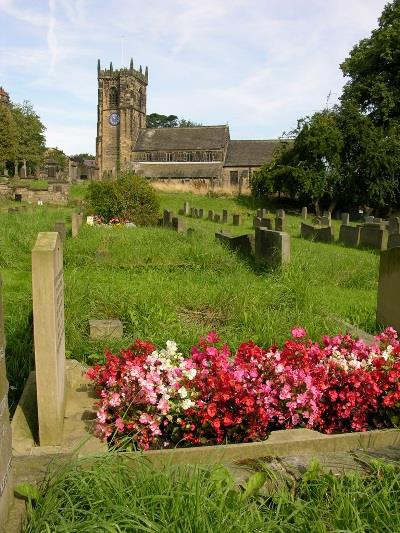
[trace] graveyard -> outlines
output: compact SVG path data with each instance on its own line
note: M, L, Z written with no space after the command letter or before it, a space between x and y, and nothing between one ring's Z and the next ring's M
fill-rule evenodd
M5 323L7 374L10 385L9 407L12 418L14 464L12 473L20 486L37 487L47 471L53 472L52 484L78 484L69 470L77 462L91 475L104 476L108 468L117 469L120 483L128 474L119 456L137 448L118 440L119 452L107 447L94 433L96 394L85 376L86 368L106 363L105 352L116 353L141 339L160 349L171 340L187 358L200 339L214 331L230 348L232 356L241 343L252 341L258 347L283 346L293 331L304 329L312 340L348 332L369 342L382 328L376 322L380 250L344 244L337 239L344 222L355 229L358 223L332 219L327 227L336 237L334 242L318 242L318 238L301 235L304 224L321 228L297 209L254 208L248 198L211 197L185 193L161 193L159 226L89 225L75 207L28 206L24 209L4 202L0 217L2 229L1 258ZM359 472L362 459L351 455L356 448L367 449L366 470L365 491L375 475L373 450L384 450L379 468L389 469L384 483L393 475L387 456L398 442L398 431L373 429L361 434L350 426L331 436L306 429L285 429L231 445L209 435L203 446L190 448L177 442L170 451L153 449L145 457L156 469L148 473L133 450L136 466L127 466L136 473L129 483L151 484L171 470L188 484L192 483L187 464L191 464L204 488L201 505L222 474L224 490L241 482L244 491L254 475L259 480L255 494L272 479L273 491L282 497L279 487L290 485L288 474L301 457L306 470L315 458L322 464L314 475L318 483L336 484L334 473ZM53 334L46 323L42 334L35 309L46 308L46 296L54 283L55 317ZM27 515L31 518L23 531L34 531L49 519L45 492L42 506ZM247 527L244 509L252 504L250 498L240 503L238 512L225 503L232 520ZM277 465L261 458L285 456L287 462L276 489ZM53 335L59 362L49 367L49 335ZM273 518L254 508L250 520L265 523ZM64 430L57 432L63 414L48 408L51 403L65 406ZM52 259L40 259L40 255L57 249L63 252ZM212 518L216 532L225 523L219 515ZM55 383L65 379L53 393L48 381ZM268 234L282 236L270 246ZM65 391L65 398L56 399L56 390ZM277 246L287 251L283 255L274 254ZM43 369L37 354L44 352ZM272 230L278 212L278 231ZM218 475L221 463L229 469ZM15 510L10 519L22 520ZM78 512L81 495L77 499L74 512ZM77 201L84 196L81 188L76 197ZM16 500L20 514L23 500ZM284 512L277 523L287 520ZM65 507L60 493L58 505ZM356 490L342 485L339 490ZM307 516L306 506L299 516ZM239 466L243 460L252 466ZM40 346L41 335L47 342ZM389 317L396 312L388 308Z

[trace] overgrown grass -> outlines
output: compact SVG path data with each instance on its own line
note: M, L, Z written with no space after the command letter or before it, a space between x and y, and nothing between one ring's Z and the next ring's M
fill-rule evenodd
M184 533L242 533L271 532L326 533L330 532L379 533L400 531L400 475L397 467L376 463L367 475L350 474L339 477L324 473L314 464L295 486L262 491L247 495L233 488L232 481L223 467L167 467L155 469L143 461L128 462L111 453L106 457L75 462L63 467L49 478L42 488L42 493L34 508L30 509L24 533L58 532L73 533L102 531L113 532Z
M214 234L221 226L209 221L185 219L196 230L191 238L164 228L97 228L83 227L77 239L68 238L64 249L65 265L66 344L68 356L90 363L101 358L105 348L117 349L130 343L137 337L149 339L159 346L169 339L175 339L182 350L187 351L201 335L215 329L234 349L240 342L251 339L264 346L285 341L294 325L304 325L314 340L326 333L335 333L338 329L335 316L374 332L377 283L378 256L376 252L347 248L343 246L309 242L299 239L300 218L289 214L286 221L287 229L291 235L292 260L288 268L274 272L257 269L251 261L241 259L214 240ZM0 213L0 270L3 274L6 310L7 356L8 374L11 385L16 388L10 400L17 398L32 361L31 278L30 269L31 251L38 232L51 230L56 220L66 220L72 209L65 208L36 207L26 213L16 214ZM233 233L252 232L252 212L241 199L196 197L188 199L196 206L221 212L225 207L230 213L241 212L244 218L241 226L226 226ZM124 339L105 343L89 341L88 320L119 317L124 325ZM161 194L162 206L178 211L187 195L182 194Z

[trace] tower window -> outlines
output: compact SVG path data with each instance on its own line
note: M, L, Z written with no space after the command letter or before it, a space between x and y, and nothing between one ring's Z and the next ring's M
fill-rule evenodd
M119 103L118 90L117 91L116 87L111 87L109 93L109 104L110 108L114 108L118 107Z

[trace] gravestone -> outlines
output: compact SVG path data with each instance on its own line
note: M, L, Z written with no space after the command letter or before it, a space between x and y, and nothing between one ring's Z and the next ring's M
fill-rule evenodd
M196 208L192 207L190 209L190 215L191 217L195 217L195 209Z
M40 445L60 445L62 438L65 395L65 350L63 255L62 243L58 232L52 233L39 233L34 247L32 251L32 286L34 337L39 433Z
M280 231L280 232L284 231L284 218L278 217L275 220L275 231Z
M349 225L350 219L350 217L349 213L342 213L341 216L341 220L343 225Z
M180 233L185 232L186 230L186 221L178 217L173 217L172 220L172 228L176 231Z
M240 214L233 214L233 225L236 225L237 226L241 224L241 218Z
M208 220L212 221L214 218L214 212L213 210L209 210L208 213Z
M388 239L388 246L387 244L388 249L389 249L400 246L400 233L391 233L393 234L389 234Z
M374 217L369 215L367 215L364 217L365 223L369 224L374 222Z
M184 204L184 212L185 216L188 216L190 213L190 209L189 202L185 201Z
M202 208L201 207L198 211L198 217L202 219L204 216L204 209Z
M377 224L379 224L383 222L382 218L376 217L374 217L373 222Z
M107 319L103 320L89 320L90 338L94 340L103 339L121 339L123 335L123 327L121 321L116 319Z
M2 280L0 275L0 531L5 531L4 527L7 520L9 508L13 498L12 460L12 440L8 406L8 381L6 375L5 350L4 320L2 300Z
M290 263L290 237L287 233L271 230L264 228L256 228L255 233L255 260L257 265L265 265L274 268Z
M377 305L377 313L376 318L378 323L386 327L391 326L400 332L400 308L399 304L400 300L400 247L396 247L385 251L381 251L380 258L379 279Z
M262 208L257 210L257 217L262 219L263 218L267 218L269 213L269 212L266 208Z
M67 233L66 227L65 223L61 221L57 221L54 226L54 232L58 232L60 236L62 244L63 243L64 243L66 239Z
M276 213L276 218L280 218L284 219L285 217L285 211L282 209L278 209Z
M226 224L227 222L228 224L228 212L225 208L222 213L222 223Z
M361 230L360 226L343 225L340 226L339 241L351 246L355 247L359 246L360 240L360 230Z
M199 214L198 213L198 209L196 208L194 208L193 213L194 218L198 218Z
M183 210L182 208L178 210L178 215L180 216L184 216L185 214L184 208Z
M391 217L389 220L388 224L388 228L389 234L395 234L400 233L400 218L398 217Z
M325 215L321 217L321 225L327 226L331 226L331 217Z
M379 224L366 224L361 226L360 233L360 246L368 247L376 249L382 251L387 249L388 239L388 232L386 229L382 229Z
M233 236L220 232L215 233L216 240L226 245L231 249L240 253L245 256L251 256L254 252L254 235L247 235Z
M301 212L301 216L303 220L307 220L308 213L307 211L307 207L303 207Z
M262 219L259 217L254 217L253 220L253 229L255 229L257 227L261 227L261 225Z
M219 214L215 214L214 217L214 222L219 223L220 223L221 219L221 215Z
M72 237L75 238L78 236L79 230L82 225L83 220L82 215L77 213L73 213L71 217L71 219Z
M268 218L263 218L261 221L261 226L259 227L262 227L273 230L272 223L272 219Z
M167 227L171 225L172 217L173 216L171 211L166 209L164 209L163 214L163 224L166 228Z
M324 242L329 243L334 241L334 235L332 227L330 226L322 228L317 228L308 224L301 222L301 238L311 239L317 242Z

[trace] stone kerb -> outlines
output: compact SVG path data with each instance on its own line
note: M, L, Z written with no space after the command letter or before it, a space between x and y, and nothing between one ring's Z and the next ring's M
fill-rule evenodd
M378 323L384 326L391 326L400 331L400 309L399 305L400 297L400 247L396 247L385 251L381 251L380 258L379 279L377 305L377 313L376 318Z
M5 350L4 319L2 301L2 280L0 275L0 531L5 531L4 527L8 516L8 511L13 498L12 461L12 453L11 428L9 420L8 401L8 383L6 375Z
M361 228L358 226L353 226L342 224L340 228L339 240L345 244L355 247L359 247L360 237L360 232Z
M62 243L58 233L39 233L34 247L32 251L32 287L34 330L35 364L36 372L39 436L40 446L61 444L64 417L65 397L65 349L63 255Z
M388 239L388 231L385 229L381 229L380 225L368 224L363 225L365 226L361 226L360 233L360 246L368 247L376 249L382 251L387 249Z
M255 262L259 265L266 265L272 268L274 268L290 263L290 237L287 233L271 230L264 228L255 228Z

